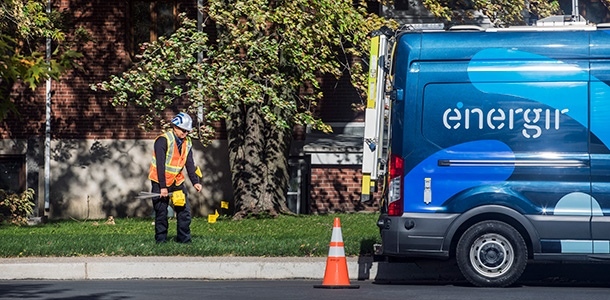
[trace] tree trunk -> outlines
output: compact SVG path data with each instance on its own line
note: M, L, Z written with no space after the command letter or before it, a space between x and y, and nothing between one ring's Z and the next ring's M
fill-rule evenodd
M288 168L287 157L288 149L291 139L291 130L278 128L264 119L259 106L242 104L234 108L230 113L227 123L229 157L232 176L232 184L234 192L235 210L234 219L241 219L247 217L262 217L269 216L274 217L281 213L289 213L286 201L286 194L288 179Z

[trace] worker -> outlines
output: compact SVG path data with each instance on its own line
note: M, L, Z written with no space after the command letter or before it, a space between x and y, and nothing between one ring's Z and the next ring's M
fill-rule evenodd
M191 208L188 200L183 171L185 167L190 180L197 192L201 192L202 186L197 175L192 152L192 142L188 134L192 129L192 119L188 114L181 112L171 120L172 129L158 136L154 143L154 150L149 172L153 193L159 193L160 196L152 199L155 213L155 239L157 243L163 243L167 241L168 227L168 207L171 202L177 218L177 234L176 241L180 243L191 243L190 227L191 219Z

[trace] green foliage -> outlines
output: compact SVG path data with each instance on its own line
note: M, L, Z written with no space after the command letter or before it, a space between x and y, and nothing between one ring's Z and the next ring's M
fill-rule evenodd
M0 222L5 220L16 225L23 225L27 224L28 218L32 215L34 206L34 189L28 188L27 190L20 194L11 193L0 189Z
M523 13L526 11L535 15L541 18L560 13L559 2L556 0L541 0L529 1L529 6L525 7L525 2L521 0L475 0L471 1L453 0L423 0L424 6L436 17L440 19L455 23L459 23L465 20L472 20L474 11L479 11L489 18L494 26L499 27L506 27L512 25L524 25Z
M531 0L529 8L531 13L540 17L541 18L556 14L562 13L560 8L559 1L539 0ZM565 14L571 14L571 10L570 12L562 12Z
M205 104L201 107L210 120L218 119L215 111L208 111L207 100L215 96L205 83L212 82L214 75L207 62L214 52L208 45L208 38L206 34L197 30L196 22L181 15L181 25L170 37L160 37L158 41L142 44L143 53L137 56L138 60L129 70L118 76L111 76L110 80L90 86L94 90L109 90L114 92L112 103L117 106L135 105L146 109L147 113L142 116L142 125L147 129L153 128L156 122L162 121L157 118L158 114L180 98L183 102L190 101L195 108L195 103ZM207 139L212 133L210 126L204 124L202 140ZM197 57L200 52L206 56L203 61Z
M62 15L56 11L46 13L46 0L5 0L0 5L0 121L4 119L9 112L18 113L10 98L11 89L14 83L20 81L28 88L34 89L49 78L58 79L66 70L76 67L76 61L83 55L69 48L74 44L66 42L66 35L60 27L62 23ZM43 51L46 38L50 38L56 46L52 52L51 58L47 59L46 55ZM78 28L75 35L79 41L86 39L86 32Z
M327 132L332 130L313 114L321 95L319 79L324 75L331 74L337 77L347 74L353 79L354 85L364 91L366 75L365 69L355 57L366 57L369 45L367 34L384 21L367 14L362 2L349 0L306 0L276 1L254 0L226 1L208 1L202 12L216 24L217 41L209 41L206 34L197 30L195 22L182 16L182 25L171 36L143 46L144 52L130 69L103 82L90 86L95 90L112 91L114 105L134 105L146 109L142 124L148 129L160 121L161 112L173 105L181 110L202 111L205 118L198 128L200 140L205 143L211 135L210 122L226 119L236 218L264 214L273 216L288 211L284 199L288 176L286 155L291 136L290 131L295 124L308 125Z
M308 1L304 0L278 1L246 0L248 1L210 1L209 13L219 26L218 53L211 65L218 75L214 84L218 89L218 105L226 110L238 104L257 105L263 113L265 119L279 128L289 128L294 124L308 124L323 130L331 130L315 117L312 112L321 96L318 78L323 74L331 74L339 77L346 71L362 72L363 68L357 62L355 67L349 61L349 57L362 55L368 48L367 34L371 31L366 22L368 16L362 7L354 5L354 1L341 0L337 1L327 0ZM311 88L312 93L301 93L305 88Z
M357 87L365 87L364 67L358 61L354 63L348 61L351 56L367 57L368 47L368 33L384 21L367 14L364 7L349 0L316 0L274 1L249 0L245 1L209 1L205 13L216 23L218 31L218 41L209 41L205 32L198 32L195 22L182 16L182 23L178 30L169 37L141 46L144 50L139 61L121 75L112 76L110 80L90 86L95 90L113 91L113 105L135 105L146 109L142 124L147 128L152 128L161 112L174 103L188 103L192 111L203 108L206 123L227 118L229 111L241 105L257 105L267 121L281 129L289 128L294 124L309 124L326 131L331 130L312 114L321 96L319 78L323 73L341 76L345 71L353 78ZM205 127L205 132L210 134L210 127ZM196 59L199 52L203 58ZM309 88L311 93L302 93Z
M57 256L222 256L270 256L323 257L327 255L332 232L333 219L340 216L346 256L369 255L373 252L373 244L379 242L379 236L376 220L379 214L332 214L330 215L294 216L282 216L272 219L246 219L238 221L222 218L211 224L204 218L194 218L191 225L192 243L187 245L171 242L159 245L154 242L154 227L151 223L152 219L115 219L113 225L106 224L103 220L81 222L73 220L56 221L34 226L0 226L0 257ZM170 219L170 240L174 237L176 225L175 219Z

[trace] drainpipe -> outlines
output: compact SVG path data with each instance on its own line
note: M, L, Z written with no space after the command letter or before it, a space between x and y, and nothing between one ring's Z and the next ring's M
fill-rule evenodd
M203 5L203 0L197 0L197 29L199 33L203 30L203 15L200 9ZM202 102L198 108L197 119L198 117L198 124L200 128L202 121L203 123L203 104ZM201 64L203 60L203 53L199 51L198 56L198 61L197 59L198 64ZM198 83L198 87L201 88L201 83Z
M49 195L50 183L50 148L51 126L50 122L51 118L51 78L48 78L46 82L46 99L45 103L46 109L45 132L45 137L44 164L44 207L45 211L49 211L50 207ZM51 56L51 37L47 37L46 42L46 58L47 62L50 62ZM48 0L47 5L46 12L49 16L51 12L51 1L53 0Z

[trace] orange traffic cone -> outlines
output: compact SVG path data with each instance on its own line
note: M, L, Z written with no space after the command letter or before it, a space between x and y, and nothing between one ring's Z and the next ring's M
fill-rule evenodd
M333 228L328 257L327 259L325 273L322 285L315 285L314 288L331 288L335 289L346 288L359 288L359 285L351 285L349 279L347 264L341 230L340 219L335 217Z

